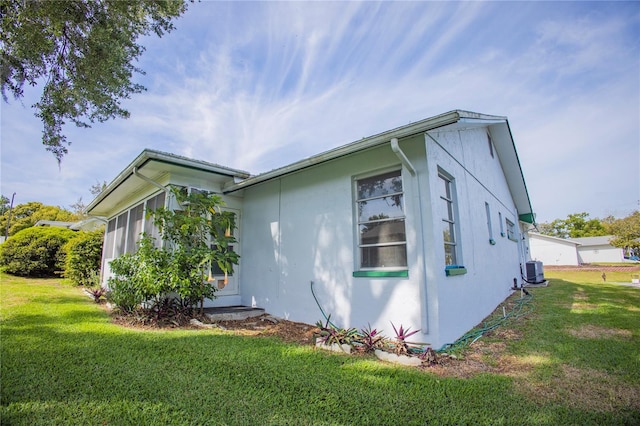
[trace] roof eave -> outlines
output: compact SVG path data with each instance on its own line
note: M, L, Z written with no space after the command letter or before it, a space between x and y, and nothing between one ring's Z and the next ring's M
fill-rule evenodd
M249 173L244 171L227 168L210 163L203 162L153 150L145 149L120 173L116 177L87 207L87 212L89 213L114 191L125 181L133 175L135 169L139 169L150 161L156 161L209 172L236 178L246 179L250 177Z
M502 117L488 116L459 110L455 110L432 117L356 141L304 159L291 164L249 178L240 182L225 185L224 192L229 193L233 192L273 179L357 152L367 150L390 142L391 138L400 138L407 137L458 122L462 118L490 118L494 119Z

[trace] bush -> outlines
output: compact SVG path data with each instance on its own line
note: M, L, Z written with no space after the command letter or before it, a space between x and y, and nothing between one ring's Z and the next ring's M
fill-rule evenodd
M66 255L63 246L75 236L75 232L65 228L51 227L31 227L18 232L0 246L0 264L7 273L19 276L30 277L52 277L63 273Z
M99 284L96 279L99 275L104 235L104 230L101 229L89 232L82 231L78 232L74 238L67 242L64 248L66 253L65 271L63 275L68 278L76 285L91 287L95 286Z
M133 312L143 301L152 306L164 299L166 294L172 292L171 282L168 276L171 252L154 247L153 242L149 237L144 237L140 242L139 250L134 253L127 253L111 261L110 266L114 276L108 279L109 292L107 298L125 313Z

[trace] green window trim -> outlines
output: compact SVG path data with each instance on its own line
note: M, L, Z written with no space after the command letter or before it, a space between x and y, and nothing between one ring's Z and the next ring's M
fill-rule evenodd
M397 277L404 278L408 277L408 270L386 271L375 270L367 271L353 271L353 277Z
M446 276L450 276L463 275L467 273L467 269L463 266L455 265L450 265L445 268L445 270Z

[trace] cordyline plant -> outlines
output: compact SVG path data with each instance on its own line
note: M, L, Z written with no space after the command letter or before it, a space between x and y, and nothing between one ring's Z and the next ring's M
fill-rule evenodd
M96 288L86 290L91 294L91 295L94 299L95 304L96 303L100 303L103 297L106 297L107 291L108 290L103 287L100 287Z
M361 351L366 352L372 352L377 349L381 349L384 345L385 338L382 334L382 332L371 328L370 324L368 324L367 328L360 329L360 333L357 338L357 342L361 344L358 347Z
M335 343L339 345L346 344L351 344L355 339L358 331L354 328L345 329L334 326L330 321L331 314L329 315L324 325L321 320L316 323L316 328L318 326L320 338L324 344L329 345Z
M397 330L393 323L391 323L393 328L396 335L393 350L397 355L407 355L411 354L411 348L410 344L406 340L407 338L419 332L421 330L410 331L410 327L405 330L401 324Z

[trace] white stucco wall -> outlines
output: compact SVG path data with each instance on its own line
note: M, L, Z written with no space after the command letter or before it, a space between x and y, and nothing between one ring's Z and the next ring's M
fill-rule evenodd
M440 216L436 208L431 213L432 226L436 231L431 246L434 257L428 280L428 292L430 309L436 311L439 327L433 339L441 344L452 342L477 324L510 294L514 278L521 283L519 246L522 242L518 224L518 215L497 155L494 150L494 158L490 154L485 127L461 131L429 132L434 139L426 137L430 197L435 203L438 199L439 189L438 168L442 169L455 179L459 233L458 241L461 257L458 262L466 266L467 274L456 276L446 276ZM514 224L517 235L514 241L506 238L506 218ZM485 203L489 204L494 245L490 241ZM505 235L501 235L501 228Z
M417 251L418 234L416 230L413 198L417 195L410 175L403 171L403 183L408 244L409 278L371 278L353 277L357 246L354 224L353 178L360 174L400 167L400 162L388 146L382 147L308 169L286 177L245 189L243 217L242 299L244 304L254 304L264 308L272 314L298 321L314 323L323 317L312 295L310 285L312 280L320 303L334 323L342 327L364 328L368 323L389 335L393 334L390 321L417 329L421 327L420 285L422 277L422 261ZM416 150L422 152L422 167L424 171L424 145L416 138L406 152L414 158ZM416 158L416 168L420 160Z
M577 248L577 244L573 242L543 235L531 233L530 238L531 259L543 262L544 265L579 265Z
M443 148L421 135L400 141L401 147L418 172L415 176L403 169L403 183L407 234L408 278L355 278L357 241L354 226L353 180L358 175L400 166L400 162L387 145L307 169L295 174L244 189L242 256L242 304L261 306L269 312L292 320L314 323L323 317L309 289L312 281L322 307L338 326L360 328L369 324L393 337L391 323L422 330L414 339L437 347L453 341L478 323L509 295L514 277L520 282L518 242L500 236L499 212L518 227L518 217L498 159L490 157L485 129L465 131L462 147L459 132L433 133ZM437 182L438 165L455 177L461 235L460 244L466 275L447 277L445 271L441 219L432 206ZM490 203L494 245L490 244L484 202ZM464 166L451 157L445 150L454 155Z
M612 245L600 245L598 246L594 246L584 247L578 246L578 252L577 254L581 263L594 263L611 262L616 263L625 261L624 256L623 249L611 246Z

